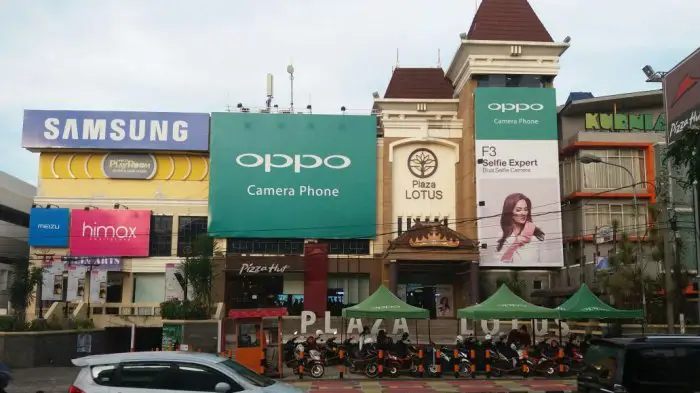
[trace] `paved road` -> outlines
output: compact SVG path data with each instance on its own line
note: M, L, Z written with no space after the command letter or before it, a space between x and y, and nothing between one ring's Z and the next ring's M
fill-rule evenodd
M457 380L446 377L440 380L397 379L391 380L348 380L288 381L308 392L329 393L466 393L492 393L525 392L535 393L544 392L571 392L575 390L574 380L524 380L520 379L504 380ZM33 393L40 391L47 393L66 393L68 387L73 381L77 372L75 368L56 368L19 369L14 371L15 381L8 389L8 393Z

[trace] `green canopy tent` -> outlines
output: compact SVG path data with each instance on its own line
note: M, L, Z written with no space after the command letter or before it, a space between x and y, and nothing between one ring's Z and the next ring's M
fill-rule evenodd
M643 310L623 310L617 309L601 301L590 289L585 283L570 298L556 309L562 319L639 319L643 318Z
M425 319L429 318L430 314L428 310L410 305L404 302L392 293L386 286L382 285L370 296L359 304L342 309L342 318L387 318L398 319L402 318L411 319Z
M515 294L504 284L494 294L484 301L475 305L460 309L457 312L458 317L476 320L503 319L554 319L559 318L559 313L557 310L534 305L524 300Z

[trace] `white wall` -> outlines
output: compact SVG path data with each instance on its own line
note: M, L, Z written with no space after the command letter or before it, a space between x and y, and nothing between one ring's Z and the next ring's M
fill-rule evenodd
M390 148L392 152L392 199L393 217L392 221L396 222L398 217L427 218L449 218L451 227L456 217L456 191L455 187L456 175L456 165L458 161L459 150L458 145L447 141L427 141L418 139L394 142ZM437 167L432 175L422 178L416 176L409 168L408 160L411 155L416 153L417 149L426 149L437 157Z

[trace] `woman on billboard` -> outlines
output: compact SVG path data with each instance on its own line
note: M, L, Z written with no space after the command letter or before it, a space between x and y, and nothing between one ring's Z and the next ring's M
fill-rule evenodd
M521 262L531 264L540 262L540 249L545 238L544 232L533 223L531 214L532 206L531 200L522 193L514 193L507 196L504 201L500 222L502 231L501 236L497 243L496 251L496 255L499 261L505 263L516 263Z

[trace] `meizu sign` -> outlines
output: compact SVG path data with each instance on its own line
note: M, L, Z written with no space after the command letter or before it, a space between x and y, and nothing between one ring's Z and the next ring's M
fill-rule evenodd
M376 235L376 120L374 116L348 116L281 114L213 113L211 121L211 159L209 232L211 236L222 237L346 238L370 238Z

